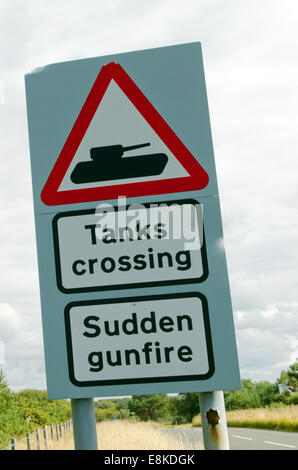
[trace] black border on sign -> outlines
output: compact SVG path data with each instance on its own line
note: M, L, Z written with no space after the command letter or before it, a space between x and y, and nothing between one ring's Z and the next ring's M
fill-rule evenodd
M165 286L181 284L200 283L206 280L209 274L206 249L204 225L203 226L203 242L201 247L201 251L203 272L199 278L191 278L179 280L153 281L136 283L118 284L107 286L97 286L77 288L64 288L62 281L62 276L60 258L58 230L58 220L63 217L88 214L94 214L96 209L89 209L85 210L81 210L57 213L54 217L52 223L53 231L54 251L56 270L56 275L57 285L60 291L67 294L70 293L79 293L112 290L118 289L118 290L131 288L146 287ZM141 204L147 208L152 204L166 204L169 206L174 203L181 205L186 204L200 204L199 202L193 199L187 199L183 200L161 201ZM132 206L132 204L120 208L120 210L126 210ZM118 211L119 209L116 205L113 210Z
M101 385L117 385L151 383L164 382L169 382L203 380L207 380L214 374L215 370L209 315L207 299L203 294L196 292L190 292L186 293L153 295L149 296L128 297L117 299L112 299L77 301L69 303L65 308L65 324L69 375L70 381L75 385L79 387L83 387ZM203 317L209 369L207 373L204 374L177 376L154 377L123 379L85 381L78 381L75 377L72 342L70 319L70 309L75 306L102 305L120 303L126 303L156 300L181 299L195 297L200 299L202 303Z

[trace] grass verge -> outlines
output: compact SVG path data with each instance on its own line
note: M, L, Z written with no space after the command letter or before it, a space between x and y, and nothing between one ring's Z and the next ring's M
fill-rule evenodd
M162 431L160 424L153 422L136 422L121 420L117 421L104 421L97 424L97 428L98 444L99 450L190 450L203 449L199 442L194 443L187 439L187 437L175 436L170 435ZM72 432L60 440L49 440L48 450L74 450L74 442ZM26 450L26 439L20 439L17 443L17 450ZM32 436L32 451L38 448L34 436ZM39 450L45 450L44 443Z
M199 444L191 443L187 438L175 437L163 432L160 428L160 424L152 422L111 421L106 421L98 424L97 429L99 449L106 450L189 450L202 449Z
M298 405L292 405L276 408L261 408L255 409L235 410L227 412L227 422L229 427L244 427L293 432L298 432ZM201 416L199 415L193 418L193 426L201 426Z

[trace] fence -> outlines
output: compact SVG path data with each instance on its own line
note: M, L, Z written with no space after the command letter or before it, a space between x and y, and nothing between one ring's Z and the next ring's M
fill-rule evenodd
M56 447L64 440L67 438L69 438L72 432L72 420L69 420L63 423L52 424L49 426L45 426L41 429L37 429L33 432L27 433L25 438L18 439L14 438L11 439L11 444L4 448L0 450L45 450Z

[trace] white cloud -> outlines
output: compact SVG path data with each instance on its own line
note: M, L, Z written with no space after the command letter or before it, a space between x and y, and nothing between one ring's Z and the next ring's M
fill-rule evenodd
M20 312L5 302L0 305L0 335L2 367L9 385L16 390L28 387L33 388L34 386L39 388L43 385L45 389L44 363L43 354L43 344L40 318L36 314L22 318Z
M20 315L16 310L6 303L0 303L0 336L1 340L5 342L9 342L14 336L19 334L21 324Z
M290 363L294 362L298 354L298 342L295 334L298 330L298 303L288 304L270 304L266 306L264 310L259 309L241 310L235 312L235 322L237 334L239 358L243 379L246 373L256 380L267 380L274 381L279 377L281 369L286 369Z

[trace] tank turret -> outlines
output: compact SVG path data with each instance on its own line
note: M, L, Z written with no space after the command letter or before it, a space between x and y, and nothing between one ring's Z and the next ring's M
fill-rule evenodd
M106 146L91 148L90 153L91 158L93 161L97 161L101 158L101 163L103 158L107 158L118 159L122 157L125 152L149 146L152 145L149 143L142 143L144 144L140 144L124 147L121 144L115 145Z
M70 176L72 182L76 184L92 183L96 182L151 176L158 175L162 173L168 161L167 155L163 153L136 155L129 156L122 158L125 152L149 146L152 144L148 143L143 143L125 147L119 144L106 146L95 147L90 149L90 154L91 160L80 162L76 165Z

